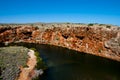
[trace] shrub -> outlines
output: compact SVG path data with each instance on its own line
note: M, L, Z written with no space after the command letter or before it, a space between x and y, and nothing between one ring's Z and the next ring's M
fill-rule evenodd
M106 24L99 24L99 26L104 26Z
M88 26L92 26L95 25L91 23L89 24L88 25Z
M35 24L31 24L29 25L33 27L34 25Z
M111 28L111 26L109 25L107 25L106 28Z
M35 68L38 70L41 69L45 70L47 67L46 68L45 64L40 56L39 52L36 52L38 51L34 48L30 48L35 51L35 55L37 58L37 63Z
M102 49L98 49L98 52L101 53L102 51Z

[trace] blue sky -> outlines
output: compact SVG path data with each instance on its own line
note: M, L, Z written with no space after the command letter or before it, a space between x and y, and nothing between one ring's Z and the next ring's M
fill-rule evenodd
M0 23L23 23L40 22L67 22L84 23L104 23L109 24L120 25L120 0L0 0Z

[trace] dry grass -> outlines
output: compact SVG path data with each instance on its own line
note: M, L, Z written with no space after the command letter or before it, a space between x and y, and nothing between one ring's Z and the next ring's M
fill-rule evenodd
M3 47L1 48L0 49L0 69L1 73L0 71L1 75L0 76L1 80L15 80L15 78L19 75L20 71L19 68L20 66L24 66L25 68L28 57L27 52L28 54L29 49L28 49L24 47Z

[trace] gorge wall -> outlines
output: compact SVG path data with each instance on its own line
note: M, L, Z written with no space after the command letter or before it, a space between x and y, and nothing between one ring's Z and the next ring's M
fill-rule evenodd
M92 26L86 25L82 25L82 26L78 24L46 24L42 24L40 25L35 26L31 25L15 25L17 26L9 25L1 25L0 28L0 42L3 43L20 42L34 43L43 44L47 44L59 46L64 47L81 52L82 52L86 53L103 57L115 60L120 61L120 27L109 26L105 27L107 26L94 25Z

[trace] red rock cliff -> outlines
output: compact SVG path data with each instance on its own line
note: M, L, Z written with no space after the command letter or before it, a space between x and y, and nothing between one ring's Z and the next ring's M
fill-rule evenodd
M68 26L70 25L65 26L61 26L63 27L56 25L58 26L46 27L40 27L40 28L29 26L31 25L27 26L8 27L0 27L0 42L16 42L16 41L32 43L47 44L49 44L64 47L75 50L82 52L99 56L115 60L120 61L120 28L118 27L112 27L110 28L98 26L81 26L77 25Z

